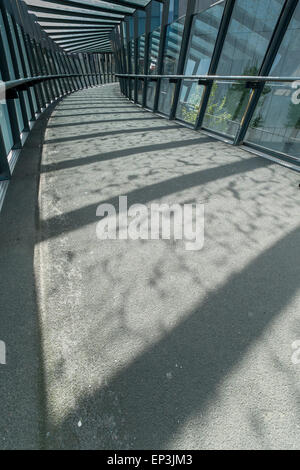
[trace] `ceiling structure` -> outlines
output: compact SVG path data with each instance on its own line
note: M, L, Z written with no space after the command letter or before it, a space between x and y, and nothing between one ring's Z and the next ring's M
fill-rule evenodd
M24 0L28 7L30 13L36 15L36 20L54 41L67 52L112 52L110 37L111 32L115 26L119 24L124 19L126 15L131 15L138 9L143 11L150 0L109 0L105 1L99 0Z

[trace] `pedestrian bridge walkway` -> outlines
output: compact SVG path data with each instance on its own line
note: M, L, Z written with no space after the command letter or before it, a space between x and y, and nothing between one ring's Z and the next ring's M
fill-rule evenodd
M22 151L0 215L0 266L2 307L0 338L8 344L6 366L0 366L1 384L0 447L5 448L115 449L298 448L300 439L299 388L300 361L296 348L300 346L299 183L299 174L267 160L143 110L122 97L116 83L77 92L60 101L40 118ZM127 196L128 204L177 203L203 203L205 212L205 235L203 249L189 252L181 240L99 240L96 234L98 205L109 202L119 211L119 196Z

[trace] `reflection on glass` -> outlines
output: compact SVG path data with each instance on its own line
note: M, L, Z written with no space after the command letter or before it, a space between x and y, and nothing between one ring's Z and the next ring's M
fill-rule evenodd
M145 81L137 79L137 102L140 104L142 104L143 94L143 88L144 82Z
M185 18L183 17L171 24L167 26L166 40L164 54L163 70L162 74L176 74L181 44ZM168 79L162 79L161 82L160 90L158 107L158 111L164 114L169 114L171 107L175 86L174 84L169 84Z
M144 74L144 63L145 43L145 34L142 35L142 36L138 38L138 59L137 70L137 74ZM143 87L143 80L137 80L137 102L142 105Z
M252 120L246 137L246 141L289 155L300 160L300 83L270 83L265 86L264 93L260 99ZM270 73L273 76L300 76L300 68L299 61L294 59L300 57L300 4L298 4L285 36L279 50Z
M158 73L157 66L159 47L161 28L159 27L154 31L150 34L149 41L149 53L148 70L148 74L152 75ZM147 92L146 103L147 107L153 109L157 82L152 81L148 81L147 86Z
M132 74L136 73L135 68L134 48L134 40L131 40L129 44L130 54L130 71Z
M194 16L192 26L187 55L184 72L185 75L202 75L207 74L209 67L224 7L224 3L215 6ZM176 114L177 118L189 123L195 124L203 91L203 86L200 86L195 82L184 80L181 86L180 94Z
M260 68L282 8L285 0L266 0L262 2L258 0L236 0L232 16L217 69L217 75L257 75ZM234 137L239 127L240 121L244 113L251 91L242 84L224 82L220 81L214 85L204 120L203 126Z
M204 88L202 85L198 85L195 81L184 80L182 83L180 93L176 114L176 118L191 124L195 124L197 117L202 96Z
M144 72L144 61L145 43L145 34L142 35L142 36L138 38L138 59L137 70L137 74L143 74Z

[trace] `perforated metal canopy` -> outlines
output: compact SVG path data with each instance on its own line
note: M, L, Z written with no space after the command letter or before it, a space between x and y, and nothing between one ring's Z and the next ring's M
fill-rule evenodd
M49 35L55 41L68 52L112 52L111 46L110 35L113 28L121 22L125 16L133 14L137 9L144 10L150 0L111 0L107 1L97 0L24 0L28 6L29 12L35 15L35 19L40 25Z

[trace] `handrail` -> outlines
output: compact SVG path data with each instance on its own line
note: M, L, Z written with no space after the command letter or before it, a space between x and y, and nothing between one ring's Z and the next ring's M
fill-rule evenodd
M283 77L261 76L248 76L244 75L240 76L204 75L155 75L147 74L149 75L141 74L115 74L116 77L125 78L138 78L161 79L182 80L180 79L189 80L200 80L206 82L217 80L232 81L261 82L290 82L299 81L300 77Z
M33 85L41 82L54 79L69 78L79 77L92 76L96 76L100 75L101 76L103 74L60 74L58 75L53 75L37 76L24 78L15 80L0 82L0 85L4 87L7 90L13 89L17 89L25 85L30 86L29 84L32 83Z

